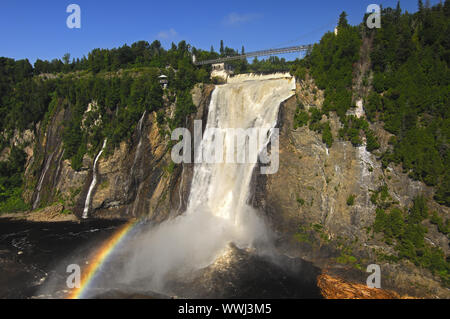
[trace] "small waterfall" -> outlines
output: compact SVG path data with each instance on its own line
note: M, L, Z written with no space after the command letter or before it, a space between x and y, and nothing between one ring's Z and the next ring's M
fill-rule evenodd
M64 157L65 151L66 150L63 150L59 158L57 167L55 171L55 173L53 179L53 187L56 187L57 183L61 170L61 165Z
M32 208L34 210L38 207L40 200L40 195L42 188L42 184L45 178L47 172L52 161L53 155L54 157L54 153L55 152L51 153L49 157L48 157L43 170L40 177L37 188L37 194L34 202Z
M136 151L133 163L131 170L130 177L130 184L133 179L135 180L134 176L135 168L137 162L140 156L142 147L142 130L143 124L145 117L147 111L145 111L142 116L138 123L138 134L139 140Z
M182 207L183 202L182 201L182 189L184 181L184 168L182 163L181 174L181 179L179 189L179 206L177 210L177 213L179 213Z
M142 151L142 133L143 125L147 111L144 111L144 112L138 123L138 132L137 130L139 141L136 150L134 160L131 168L129 180L128 185L126 189L126 193L128 193L130 189L133 184L138 184L137 178L135 176L136 165ZM133 200L132 209L132 213L134 217L135 213L136 206L139 202L140 190L140 186L139 188L136 192L136 196L134 202ZM129 212L129 207L128 207L126 212L127 216Z
M93 169L93 177L87 195L85 203L85 205L82 217L83 219L87 219L88 217L90 203L93 190L96 185L97 181L97 171L96 173L97 167L97 163L105 148L107 143L107 139L105 139L102 148L96 157L94 162Z

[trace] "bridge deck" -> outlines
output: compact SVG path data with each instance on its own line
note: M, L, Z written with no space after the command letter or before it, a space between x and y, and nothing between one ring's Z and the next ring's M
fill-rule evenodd
M312 48L312 45L303 45L301 46L296 46L284 48L277 49L273 49L257 51L252 52L235 56L221 58L217 59L201 61L196 61L194 65L203 65L221 63L233 60L244 59L252 57L263 56L267 56L280 54L297 52L306 51Z

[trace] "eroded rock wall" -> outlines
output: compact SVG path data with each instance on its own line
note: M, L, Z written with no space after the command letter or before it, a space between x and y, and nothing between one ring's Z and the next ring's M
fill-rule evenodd
M376 207L370 199L372 192L377 190L380 186L387 185L392 201L402 207L408 208L416 196L422 194L427 198L430 211L436 211L442 215L449 214L448 208L437 204L432 200L433 189L418 181L411 180L399 166L390 166L386 169L382 168L381 162L377 156L366 151L365 146L355 147L348 141L340 141L337 137L341 124L336 114L330 113L329 119L324 116L323 121L329 121L335 141L330 149L322 141L322 136L305 126L294 130L293 120L299 101L307 109L313 105L321 108L323 97L311 79L297 84L297 97L291 98L281 105L279 117L280 143L279 170L277 174L256 177L254 205L260 208L277 234L279 246L289 254L315 261L324 268L329 267L346 268L335 261L342 254L336 243L341 243L357 258L362 270L377 259L376 252L393 253L392 248L386 245L380 237L374 236L369 230L373 225L376 214ZM381 268L387 272L383 282L389 287L417 296L450 296L449 291L441 287L437 278L427 271L420 270L408 262L396 266L385 261ZM433 245L442 248L447 256L449 252L448 237L439 233L434 225L428 225L431 230L427 234L425 239ZM388 147L389 134L378 125L371 125L380 141L382 150ZM300 228L317 233L316 242L305 241L300 244L297 235ZM368 275L356 274L351 270L350 280L357 277L361 280ZM355 196L354 204L350 205L346 202L351 194Z
M97 169L97 183L93 192L88 217L103 218L121 218L144 217L158 222L182 211L188 198L192 168L190 164L172 165L169 143L171 139L157 123L156 112L146 112L137 126L130 142L122 142L119 147L99 158ZM77 171L72 168L69 160L64 160L62 137L64 121L70 117L68 110L62 107L51 119L45 128L38 126L36 130L38 136L31 138L29 142L28 161L25 175L26 187L24 198L35 209L51 205L62 204L66 213L72 213L80 217L83 211L88 190L92 180L94 158L86 154L83 159L82 168ZM192 129L194 119L206 118L209 101L214 86L200 85L193 89L193 100L198 109L197 113L190 116L186 123L188 128ZM173 110L174 105L166 105L167 117Z

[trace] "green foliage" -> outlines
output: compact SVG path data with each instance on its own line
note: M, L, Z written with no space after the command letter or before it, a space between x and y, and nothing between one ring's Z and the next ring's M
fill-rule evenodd
M312 130L322 134L322 142L326 144L329 149L334 141L331 130L330 123L328 122L322 123L320 122L322 118L323 113L319 109L315 107L311 107L309 110L310 114L303 109L303 105L299 105L296 111L294 118L294 129L305 126L309 123L309 128Z
M183 125L185 120L187 116L195 112L196 112L196 108L192 100L192 96L188 90L178 93L177 99L174 117L171 120L169 125L172 130Z
M434 198L437 202L443 205L450 206L450 170L448 167L450 164L447 163L446 166L445 173L440 184L438 186Z
M4 162L0 162L0 213L20 211L26 210L29 208L24 202L22 198L22 178L26 161L26 154L20 149L16 147L12 147L8 160Z
M343 264L356 264L358 262L357 258L351 255L348 255L344 253L342 253L336 260L338 263Z
M267 59L259 60L255 58L250 65L245 65L246 67L244 72L261 73L266 74L264 73L284 72L288 72L292 70L292 62L287 62L284 58L280 58L276 56L272 56ZM247 60L242 60L245 61ZM242 63L244 62L239 62Z
M363 118L358 118L355 116L351 115L343 118L344 124L344 128L340 129L339 134L340 138L351 141L353 146L361 146L363 142L362 137L364 134L366 138L366 147L367 151L372 152L380 147L378 140L374 133L369 127L368 122Z
M311 116L310 117L309 129L320 133L322 130L322 126L320 122L322 118L323 112L322 114L321 110L315 107L311 107L309 110Z
M366 147L367 151L371 152L380 148L380 144L379 144L378 140L373 131L367 128L365 131L366 139Z
M407 13L401 14L400 9L394 10L387 8L382 11L383 28L370 31L374 36L373 50L371 54L374 92L369 95L366 105L367 117L372 121L378 119L383 122L385 129L396 135L396 139L392 142L393 150L383 155L383 162L386 167L390 161L402 165L412 178L422 181L431 186L437 186L435 198L441 204L450 206L450 178L449 151L450 125L449 112L450 73L448 67L450 56L448 37L450 26L448 15L448 1L445 5L441 3L431 7L422 6L418 13L412 14Z
M348 197L346 202L348 206L353 206L355 201L356 195L352 194L350 195L348 196L350 197Z
M71 115L64 124L63 139L65 151L65 158L70 159L73 168L77 170L81 169L83 156L87 153L93 154L97 152L102 144L104 139L108 138L112 147L116 146L122 141L131 138L135 128L144 111L152 112L161 109L163 104L162 96L163 92L158 80L158 70L150 68L142 71L139 75L132 77L125 75L121 77L106 78L95 76L91 76L79 78L69 77L60 81L55 92L58 100L66 102ZM93 101L91 111L87 113L87 105ZM92 145L92 149L88 149L87 144ZM45 117L50 116L51 108Z
M329 122L327 122L322 125L322 142L326 144L329 149L332 145L334 140L332 135L331 128Z
M389 194L388 187L385 183L385 185L379 187L377 191L373 191L373 192L370 198L371 202L375 205L384 209L388 208L391 204L390 200L392 199L390 195Z
M430 222L436 225L437 225L439 231L444 234L447 235L450 233L450 220L447 220L444 224L444 222L441 216L437 215L436 211L435 213L434 211L430 219Z
M324 35L319 44L314 45L312 52L300 64L309 67L312 75L320 89L325 90L325 99L323 107L324 112L332 111L336 111L340 117L344 117L347 111L351 107L352 95L353 64L358 60L361 41L357 27L351 27L346 23L342 23L337 36L330 32Z
M44 130L57 111L63 107L69 110L69 115L64 123L63 138L66 159L70 159L73 168L79 170L82 166L83 156L87 153L92 155L98 151L104 139L109 138L108 147L116 147L121 141L131 139L137 124L144 111L159 111L163 105L163 91L157 77L162 73L169 77L168 98L170 102L177 100L175 118L169 123L176 126L184 122L185 117L195 111L189 92L198 81L208 81L209 67L196 68L192 63L190 55L194 54L200 59L207 59L217 57L216 53L199 50L182 41L177 45L173 44L170 50L164 50L158 40L150 44L145 41L140 41L129 46L125 45L115 49L94 49L86 58L70 61L70 54L65 54L63 61L56 59L50 62L37 60L33 69L27 60L16 61L0 57L0 130L8 132L17 129L21 130L34 127L41 119ZM86 114L87 105L94 101L99 107ZM45 80L41 75L61 72L66 73L57 77L52 76ZM165 122L161 115L158 117L159 123Z
M30 209L30 206L26 203L25 202L22 197L22 189L20 188L15 188L11 190L9 190L6 192L2 192L1 196L3 197L6 196L6 199L0 201L0 214L5 213L11 213L25 211Z
M365 108L366 115L369 121L374 122L376 119L376 114L382 110L382 100L380 96L377 92L371 92L369 93L365 106L364 110Z
M294 117L294 129L307 125L310 118L308 112L303 109L303 107L298 107L296 111L296 113Z
M295 235L294 234L294 239L300 243L305 243L312 244L313 242L309 233L306 228L300 227L299 228L299 229Z
M389 214L382 209L378 207L375 220L373 227L374 232L382 233L387 244L394 245L397 254L397 258L406 258L418 266L429 269L434 273L438 274L447 286L450 282L450 263L446 261L445 256L441 249L430 245L425 242L424 237L427 232L427 228L421 223L429 217L426 202L423 196L419 196L415 198L412 206L407 214L403 213L399 208L392 208ZM440 223L439 219L432 216L431 220Z
M305 203L304 199L299 197L297 199L297 203L301 206L303 206Z
M307 70L306 67L305 67L301 65L293 65L291 68L291 74L296 77L297 80L301 81L306 79Z

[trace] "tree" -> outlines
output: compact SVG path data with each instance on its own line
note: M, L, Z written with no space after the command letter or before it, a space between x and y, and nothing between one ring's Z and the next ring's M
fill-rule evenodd
M401 10L400 1L398 1L397 4L395 12L396 22L397 20L397 23L400 18L401 14Z
M224 53L224 44L223 40L221 40L220 45L220 54L223 55Z
M67 65L70 63L70 57L71 57L70 53L66 53L65 55L64 53L63 60L64 64Z
M323 124L322 133L322 140L327 146L329 148L332 146L333 142L333 138L330 125L329 122L325 122L327 123Z
M424 0L418 0L418 8L420 13L422 13L424 8L423 1Z
M339 19L338 28L345 28L349 26L347 19L347 14L344 10L340 15Z
M444 7L444 12L447 17L449 17L450 15L450 0L445 0Z

